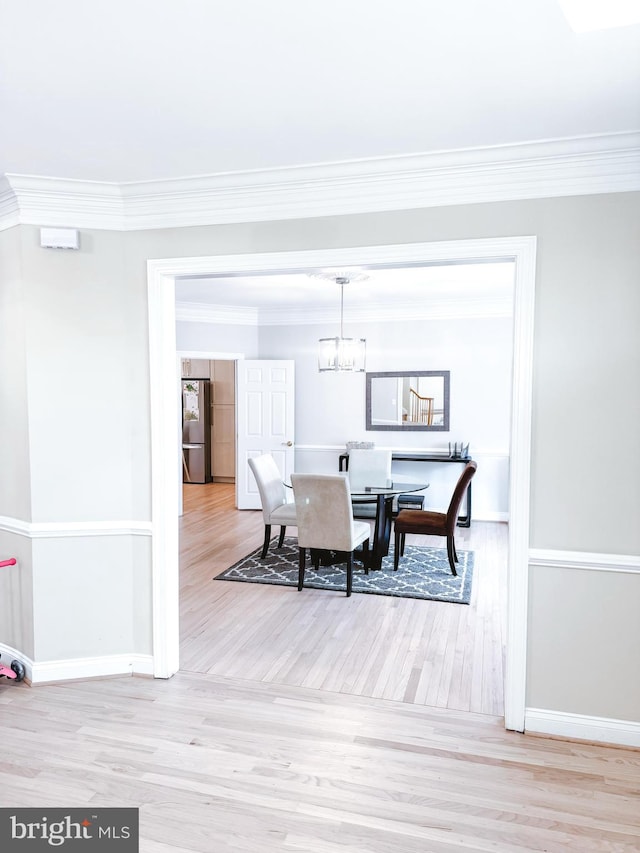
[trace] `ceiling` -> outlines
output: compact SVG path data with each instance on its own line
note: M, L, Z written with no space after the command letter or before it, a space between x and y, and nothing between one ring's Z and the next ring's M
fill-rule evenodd
M367 278L348 282L344 291L344 306L345 320L391 320L399 317L509 315L512 309L514 274L513 262L459 264L389 269L368 269L362 271ZM234 315L237 322L245 321L271 325L285 322L306 323L330 321L339 322L340 300L340 286L335 282L304 274L297 273L280 275L186 278L176 280L176 302L184 308L197 306L236 309L232 315L228 310L218 315L226 322ZM197 319L196 310L189 319ZM206 318L215 319L215 312Z
M28 0L0 0L0 173L114 182L144 181L311 164L628 131L640 128L640 25L579 34L570 30L556 0L457 0L448 3L431 0L324 0L314 3L297 0L161 0Z

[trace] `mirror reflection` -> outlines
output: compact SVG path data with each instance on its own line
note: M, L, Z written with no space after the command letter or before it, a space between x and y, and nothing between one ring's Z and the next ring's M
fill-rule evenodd
M445 431L449 429L449 371L408 371L396 372L366 373L366 430L420 430Z

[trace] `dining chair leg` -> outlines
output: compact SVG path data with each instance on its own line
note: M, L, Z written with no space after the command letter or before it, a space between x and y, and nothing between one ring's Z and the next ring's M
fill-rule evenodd
M394 571L398 571L400 553L401 545L401 534L399 532L395 532L394 551Z
M457 573L455 565L455 547L453 541L453 536L447 536L447 550L449 562L452 574L457 577Z
M363 563L366 575L368 575L370 566L369 565L369 538L362 543L362 549Z
M454 560L457 564L459 561L455 544L455 539L452 535L452 541Z
M352 592L353 566L353 552L349 552L347 556L347 586L346 593L347 597L351 596Z
M278 542L278 548L282 548L285 536L286 526L281 526L280 529L279 537Z
M301 591L303 588L304 577L305 573L305 569L306 549L301 547L299 549L299 566L298 587L298 591Z
M265 526L265 533L263 547L261 555L261 559L265 559L267 555L271 534L271 525L267 524Z

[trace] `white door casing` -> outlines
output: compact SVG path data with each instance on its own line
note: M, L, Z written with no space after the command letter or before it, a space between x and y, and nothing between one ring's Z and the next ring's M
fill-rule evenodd
M294 360L250 360L238 361L236 379L237 384L236 399L237 449L236 454L236 503L238 509L260 509L261 504L256 482L248 466L248 459L269 452L276 462L284 480L288 480L294 468L294 440L295 364Z
M152 499L152 582L154 676L168 677L178 670L179 635L178 626L178 469L174 453L178 444L179 402L175 392L175 280L176 276L242 273L305 272L311 269L449 263L453 261L513 260L516 268L513 321L512 420L510 456L510 505L505 692L505 728L524 731L527 645L532 383L536 244L535 235L462 240L270 253L148 260L148 289L151 433Z

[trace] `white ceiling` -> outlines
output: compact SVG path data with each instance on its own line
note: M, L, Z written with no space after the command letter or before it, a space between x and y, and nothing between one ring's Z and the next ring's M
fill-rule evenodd
M493 263L458 264L391 269L368 269L363 271L368 277L362 281L353 280L344 286L344 320L393 319L404 316L469 316L510 314L512 307L514 272L513 263ZM339 321L340 301L340 285L308 275L296 274L181 279L176 281L176 300L179 306L213 306L236 310L235 317L261 323ZM218 315L228 322L231 316L228 311Z
M568 27L556 0L324 0L314 3L301 0L85 0L0 0L0 173L115 182L149 180L396 155L626 131L640 128L640 26L577 34Z

